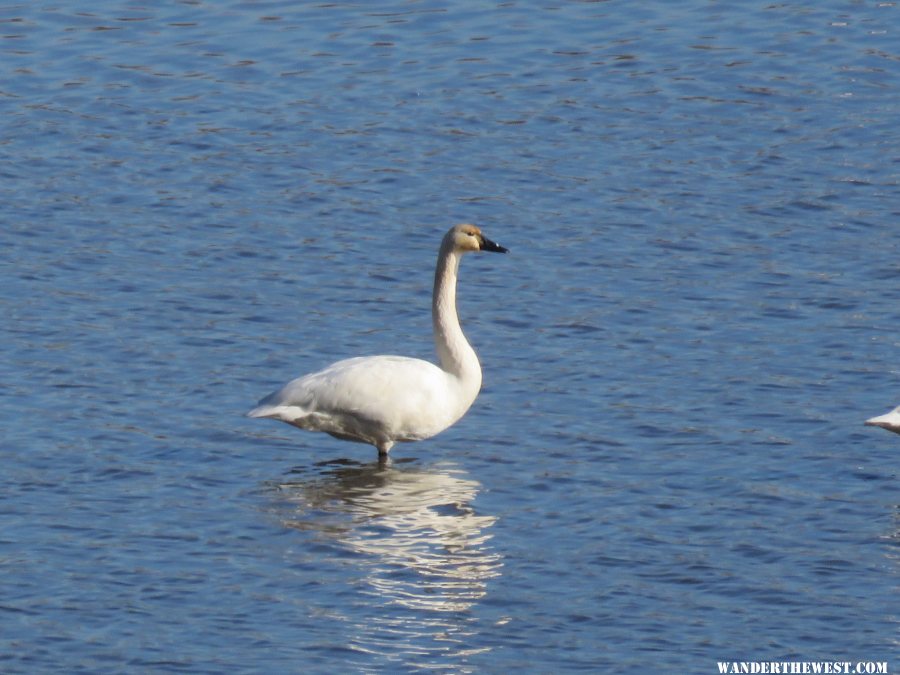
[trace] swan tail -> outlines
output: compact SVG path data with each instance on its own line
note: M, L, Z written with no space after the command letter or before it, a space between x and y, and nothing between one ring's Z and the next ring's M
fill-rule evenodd
M278 417L277 407L268 405L261 405L247 412L245 416L249 418L263 418Z
M312 413L297 406L263 404L249 411L246 416L252 418L262 418L273 419L288 423L303 429L316 430L325 430L321 424L321 416L315 413Z

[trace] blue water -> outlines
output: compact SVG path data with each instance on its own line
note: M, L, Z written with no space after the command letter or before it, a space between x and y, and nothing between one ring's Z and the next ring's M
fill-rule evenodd
M0 8L0 215L3 440L0 449L0 667L3 673L717 672L716 660L885 661L898 667L898 437L861 422L900 403L897 330L900 271L900 9L895 2L514 2L397 3L185 2L21 3ZM378 467L373 449L241 415L285 380L347 356L379 352L431 358L429 295L437 244L446 228L459 221L476 222L511 255L466 257L461 272L460 315L485 369L484 391L464 420L433 440L395 446L391 466Z

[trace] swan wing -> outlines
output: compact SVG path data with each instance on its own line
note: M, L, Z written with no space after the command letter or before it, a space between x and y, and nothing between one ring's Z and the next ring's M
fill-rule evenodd
M248 416L275 418L306 429L324 431L340 437L367 442L386 440L417 440L434 435L456 421L472 402L462 405L454 378L434 364L423 360L398 356L372 356L346 359L317 372L297 378L262 400Z

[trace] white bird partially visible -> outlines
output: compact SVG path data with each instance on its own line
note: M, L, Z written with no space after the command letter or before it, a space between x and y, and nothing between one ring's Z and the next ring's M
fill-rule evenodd
M380 459L385 458L395 442L421 440L434 436L459 420L471 406L480 391L482 372L477 356L461 331L456 306L456 286L459 261L463 253L481 251L507 253L507 249L485 238L479 228L470 224L462 224L449 229L442 241L436 266L432 303L434 338L440 365L414 358L389 355L350 358L335 363L323 370L297 378L260 401L257 407L246 414L250 417L276 419L307 430L324 432L341 439L372 444L378 449Z
M900 405L898 407L885 414L868 419L865 423L867 425L876 426L900 434Z

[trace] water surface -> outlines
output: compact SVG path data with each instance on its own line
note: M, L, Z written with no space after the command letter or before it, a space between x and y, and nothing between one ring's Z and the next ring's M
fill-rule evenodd
M3 7L0 162L4 430L0 459L3 672L716 672L716 660L897 661L897 437L861 423L899 403L896 328L898 320L898 9L895 3L438 3L173 2L159 7L110 1ZM349 355L396 352L431 359L429 295L437 244L447 227L462 220L478 223L512 254L466 258L461 269L460 315L486 371L483 394L460 424L428 442L396 445L390 466L378 466L374 449L241 417L259 398L289 378Z

